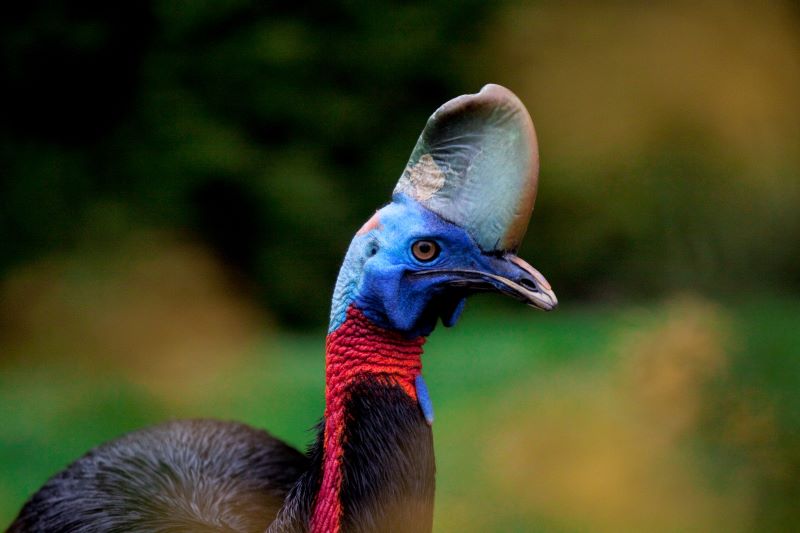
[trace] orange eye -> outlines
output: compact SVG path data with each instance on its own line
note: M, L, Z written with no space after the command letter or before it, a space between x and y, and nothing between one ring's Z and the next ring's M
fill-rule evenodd
M422 262L428 262L434 260L440 254L440 247L435 241L429 240L420 240L413 243L412 248L412 253L416 259Z

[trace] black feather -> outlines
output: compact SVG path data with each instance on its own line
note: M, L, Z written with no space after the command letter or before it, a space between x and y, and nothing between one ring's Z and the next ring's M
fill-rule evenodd
M24 506L17 519L9 528L8 533L49 532L95 532L168 533L177 532L263 532L273 520L287 493L308 466L309 458L266 433L242 424L205 420L190 420L167 423L132 433L94 449L47 482Z
M346 410L348 418L346 422L344 452L344 470L342 496L344 515L343 530L348 532L396 532L413 533L430 532L432 527L435 480L435 465L432 432L416 402L397 385L390 385L374 378L356 383L351 390Z
M365 379L354 384L347 392L343 463L344 469L341 493L343 512L342 531L349 533L371 532L417 533L431 532L435 482L435 466L432 433L416 402L398 386L378 379ZM320 425L316 442L309 451L311 465L288 495L285 505L267 533L306 533L320 484L323 461L323 433Z

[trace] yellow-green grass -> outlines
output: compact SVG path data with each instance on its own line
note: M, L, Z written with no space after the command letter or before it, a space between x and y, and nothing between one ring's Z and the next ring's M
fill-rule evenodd
M457 328L436 331L425 347L424 371L437 414L434 426L438 467L435 530L440 531L721 531L778 530L800 520L793 503L800 493L800 356L800 302L786 299L759 300L731 306L688 296L660 304L565 308L548 315L480 300L471 303ZM240 420L265 429L301 448L308 443L323 407L323 330L303 334L268 334L247 354L230 354L230 362L212 377L171 376L157 386L109 369L97 370L55 356L46 362L15 358L0 373L0 527L9 523L24 500L51 475L93 446L138 427L172 418L209 417Z

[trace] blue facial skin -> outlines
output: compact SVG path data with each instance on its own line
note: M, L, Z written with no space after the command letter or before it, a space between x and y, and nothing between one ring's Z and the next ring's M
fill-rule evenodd
M447 282L455 279L458 275L445 273L429 276L414 276L415 273L431 270L465 269L504 274L501 270L514 269L510 263L483 252L463 229L442 219L413 200L403 195L396 195L393 202L379 211L380 226L354 238L342 266L335 290L329 331L335 331L344 320L347 307L353 303L373 322L382 327L400 332L409 337L428 335L434 328L439 317L447 327L454 325L464 305L466 293L448 286ZM441 251L436 258L428 262L418 261L412 253L412 245L421 238L437 242Z

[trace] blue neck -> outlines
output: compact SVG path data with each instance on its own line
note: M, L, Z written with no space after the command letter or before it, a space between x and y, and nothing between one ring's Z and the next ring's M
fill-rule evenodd
M359 282L362 277L363 266L368 256L367 248L374 245L374 237L371 232L361 235L357 235L351 242L342 265L334 288L328 333L335 331L345 321L347 310L354 301L357 293Z

